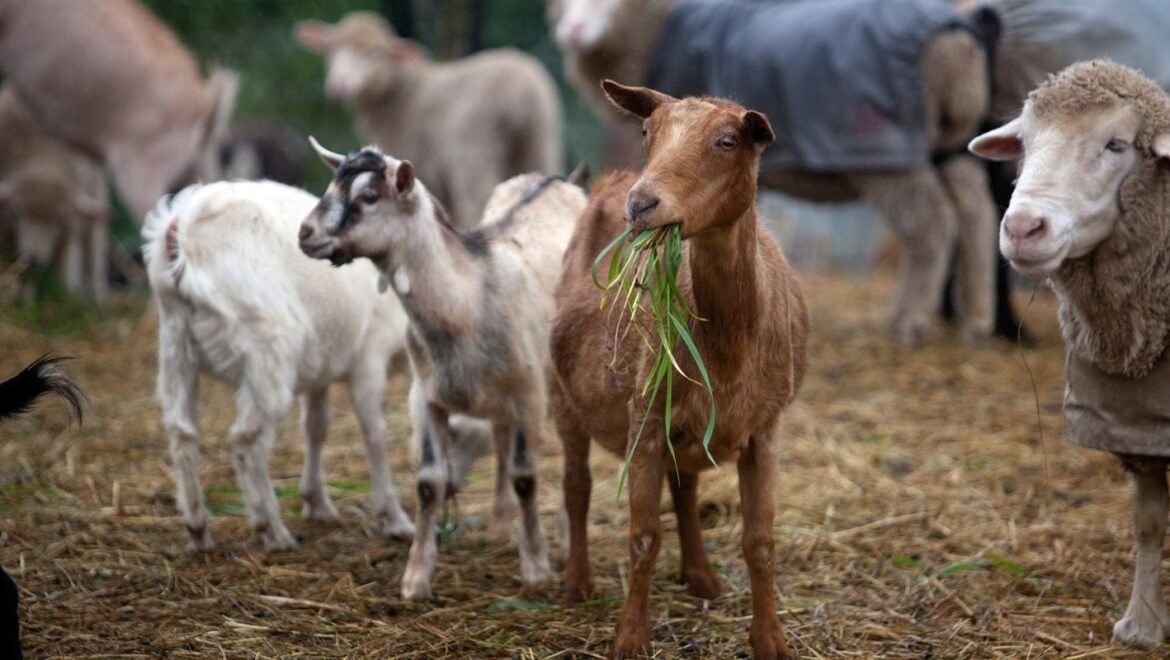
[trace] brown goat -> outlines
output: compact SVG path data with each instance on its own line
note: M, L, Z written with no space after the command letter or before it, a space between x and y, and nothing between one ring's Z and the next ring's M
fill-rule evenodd
M557 312L550 340L556 373L553 395L558 431L565 448L564 488L570 535L565 588L570 599L589 598L593 589L585 534L591 487L588 459L591 437L608 450L624 457L644 424L629 466L629 592L617 623L616 657L626 657L649 650L648 594L653 565L660 546L659 500L663 478L667 475L678 521L684 581L692 594L711 598L723 590L703 548L697 510L698 472L711 466L700 441L708 419L709 401L706 389L680 377L674 380L671 427L665 430L661 399L651 404L637 393L654 355L636 333L627 333L614 345L616 316L599 307L600 293L590 279L594 258L629 224L635 231L680 223L685 254L677 283L690 308L706 321L692 323L690 330L711 378L718 417L708 450L718 463L737 462L744 523L743 548L750 574L753 610L750 640L756 658L792 658L775 611L773 546L774 488L780 413L795 395L805 373L808 314L801 290L776 241L760 227L754 206L760 153L775 137L765 116L728 101L710 98L677 99L646 88L625 87L607 80L602 86L613 103L643 120L647 161L643 174L616 173L600 184L574 230L557 289ZM698 372L687 351L678 351L679 365L689 375ZM665 443L668 432L677 457L677 473Z

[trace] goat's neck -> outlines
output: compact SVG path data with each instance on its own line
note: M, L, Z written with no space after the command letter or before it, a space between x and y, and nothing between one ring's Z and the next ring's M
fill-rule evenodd
M734 222L696 235L689 240L689 267L696 314L707 320L695 324L694 338L697 344L710 345L699 348L702 354L714 351L717 357L733 344L736 337L751 334L758 323L760 307L758 260L758 223L753 206Z
M431 212L415 218L414 226L409 229L411 238L384 259L379 265L400 299L413 324L420 328L422 339L463 334L471 330L477 320L483 285L477 258L469 252L453 229L438 221Z

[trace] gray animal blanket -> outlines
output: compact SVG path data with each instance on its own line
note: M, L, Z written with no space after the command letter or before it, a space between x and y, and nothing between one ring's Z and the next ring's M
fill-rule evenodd
M996 91L993 98L993 119L1006 119L1019 112L1028 93L1048 76L1078 61L1103 57L1137 69L1170 91L1170 0L986 0L983 4L999 14L1003 30L996 58Z
M916 167L929 162L920 60L923 48L938 31L964 24L949 0L785 0L781 2L745 2L741 0L680 0L668 17L648 69L648 86L676 96L703 94L728 98L767 115L777 134L777 142L765 152L761 167L799 167L816 171L871 170Z
M1148 456L1170 457L1170 350L1160 357L1147 375L1140 378L1130 378L1108 374L1086 360L1069 351L1066 362L1067 382L1064 401L1068 440L1080 446L1112 452Z

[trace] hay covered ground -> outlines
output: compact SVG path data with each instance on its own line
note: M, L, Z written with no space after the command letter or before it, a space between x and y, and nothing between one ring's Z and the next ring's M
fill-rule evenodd
M526 589L519 582L515 546L493 547L483 542L493 480L490 462L482 461L444 529L433 603L409 604L397 597L408 545L371 537L365 530L366 464L355 418L339 391L326 461L330 484L343 516L338 526L301 522L296 494L302 451L293 416L284 424L271 466L290 527L305 539L299 551L268 555L258 546L244 518L222 437L232 419L230 392L217 384L203 387L205 448L202 477L215 514L211 528L220 550L195 557L184 552L185 532L175 507L167 450L153 396L155 319L144 299L122 300L96 320L54 338L21 313L0 317L0 377L49 349L80 357L69 367L93 398L82 428L67 426L64 406L56 402L0 430L0 559L21 586L24 644L30 657L602 657L610 646L626 574L625 501L614 503L619 463L594 451L595 488L590 531L598 600L575 607L559 602L557 585ZM892 279L809 276L804 279L814 315L811 372L786 420L775 536L781 617L794 647L805 658L1032 658L1143 657L1109 643L1111 623L1121 614L1130 587L1132 566L1127 477L1111 457L1066 445L1060 413L1063 361L1052 300L1041 292L1026 308L1040 344L1025 351L1007 342L971 349L942 329L917 353L896 347L886 339L883 317ZM726 658L746 655L749 602L733 467L707 475L700 489L706 540L730 593L710 602L690 597L674 579L679 557L672 513L663 513L667 533L651 593L658 657ZM405 381L399 377L388 399L394 478L410 511L415 501L404 408ZM540 502L557 569L561 567L555 535L559 496L559 444L551 437L542 447Z

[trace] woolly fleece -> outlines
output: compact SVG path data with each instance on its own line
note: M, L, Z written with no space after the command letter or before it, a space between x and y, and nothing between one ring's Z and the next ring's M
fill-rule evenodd
M1170 170L1153 154L1153 140L1157 134L1170 131L1170 97L1138 71L1105 60L1078 63L1053 76L1029 95L1028 105L1035 118L1047 123L1095 109L1127 103L1144 118L1134 143L1142 158L1122 183L1119 193L1120 215L1113 234L1087 255L1064 263L1050 279L1061 300L1060 321L1067 348L1110 374L1134 378L1145 376L1165 350L1170 332Z

